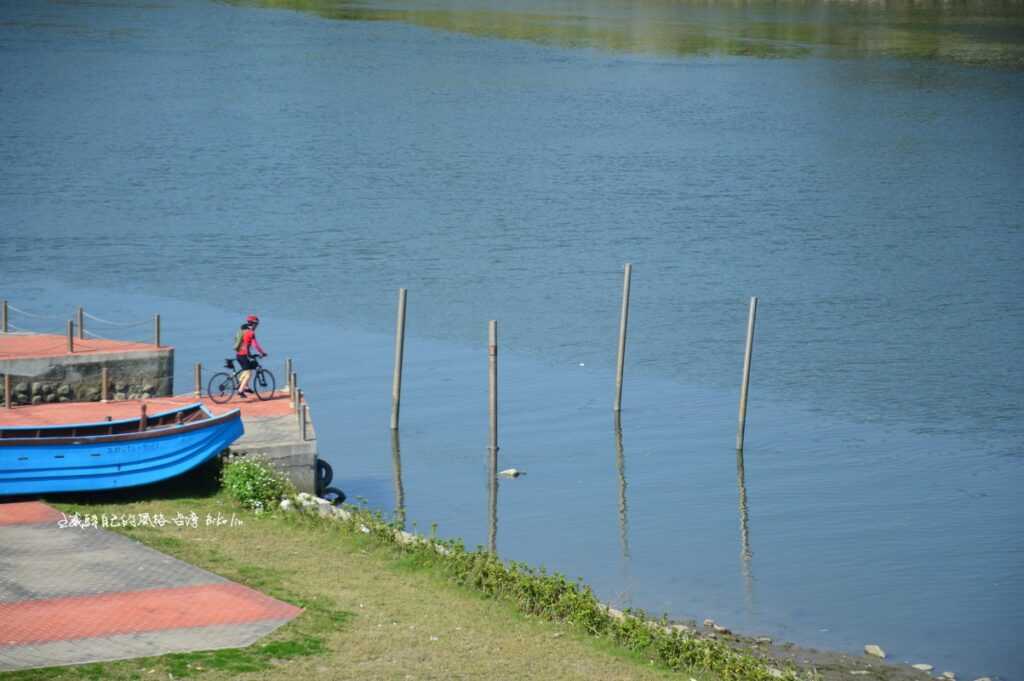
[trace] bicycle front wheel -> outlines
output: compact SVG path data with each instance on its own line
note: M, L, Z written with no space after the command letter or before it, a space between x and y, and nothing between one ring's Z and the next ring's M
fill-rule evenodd
M268 400L273 398L276 387L276 382L272 373L268 370L261 368L256 371L250 386L260 400Z
M214 403L225 403L235 394L236 388L235 380L233 375L225 372L221 372L214 375L210 380L208 384L208 396Z

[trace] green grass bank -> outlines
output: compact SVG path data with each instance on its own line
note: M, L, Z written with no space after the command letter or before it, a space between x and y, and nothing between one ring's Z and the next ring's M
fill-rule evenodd
M682 627L609 613L582 584L516 563L506 563L480 550L468 552L456 542L400 541L394 527L368 512L351 509L347 519L296 511L255 514L220 486L218 467L213 465L164 485L119 493L47 500L65 513L98 518L195 518L194 522L120 526L115 530L163 552L303 608L303 615L249 648L165 655L159 657L0 674L4 681L39 679L292 679L297 678L426 679L694 679L698 681L758 681L798 677L784 662L759 660L764 652L751 642L729 636L716 638ZM804 669L798 678L831 678L827 663L824 670ZM848 675L845 666L834 671Z

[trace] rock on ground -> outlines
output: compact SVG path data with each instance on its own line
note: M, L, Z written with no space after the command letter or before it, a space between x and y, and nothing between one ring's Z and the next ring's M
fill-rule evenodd
M874 656L882 659L886 658L886 654L884 650L877 645L873 644L867 644L864 648L866 654Z

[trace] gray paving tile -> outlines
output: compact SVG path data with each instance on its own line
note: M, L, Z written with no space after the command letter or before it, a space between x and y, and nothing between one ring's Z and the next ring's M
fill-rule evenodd
M156 551L124 536L98 529L57 528L51 525L16 525L0 527L0 602L10 602L32 599L41 599L214 583L227 581L221 577Z
M251 623L178 629L52 642L43 644L0 647L0 671L71 665L154 656L177 652L247 647L291 620L278 619Z

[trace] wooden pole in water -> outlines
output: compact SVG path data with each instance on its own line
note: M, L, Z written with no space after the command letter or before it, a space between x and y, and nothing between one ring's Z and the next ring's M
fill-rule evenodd
M148 424L147 411L147 405L143 402L140 407L140 415L139 430L141 431L145 430Z
M738 428L737 432L736 449L742 451L744 446L745 425L747 406L749 378L752 356L753 338L755 325L757 302L757 297L752 297L750 301L744 361L739 410Z
M303 404L300 408L300 435L302 441L307 441L307 436L308 410L308 405Z
M488 355L489 361L489 450L494 457L497 453L498 447L497 376L497 320L489 320L489 327Z
M390 427L393 431L399 428L399 422L402 369L403 364L407 290L400 287L396 327L395 354L392 393L392 409Z
M202 391L202 363L196 363L194 367L195 389L195 395L197 398L201 397Z
M101 372L101 401L105 403L109 401L109 384L108 367L102 367Z
M74 353L74 322L71 320L67 320L66 334L67 336L67 349L68 353Z
M292 388L291 381L291 377L293 365L292 358L285 358L285 377L289 395L289 399L291 400Z
M631 264L625 264L623 291L620 320L619 340L617 360L616 387L615 398L613 410L617 412L621 411L621 399L624 368L625 348L627 332L629 299L631 276Z
M11 378L10 374L4 374L4 400L5 408L12 409L12 393Z
M161 323L159 314L154 314L154 344L158 349L161 345Z
M84 309L80 306L77 311L78 338L84 340L85 338L85 324Z
M290 374L290 401L293 408L297 410L299 402L298 395L300 392L298 385L297 373L294 372Z
M8 307L8 301L4 299L0 308L0 330L4 333L8 333L9 312Z

